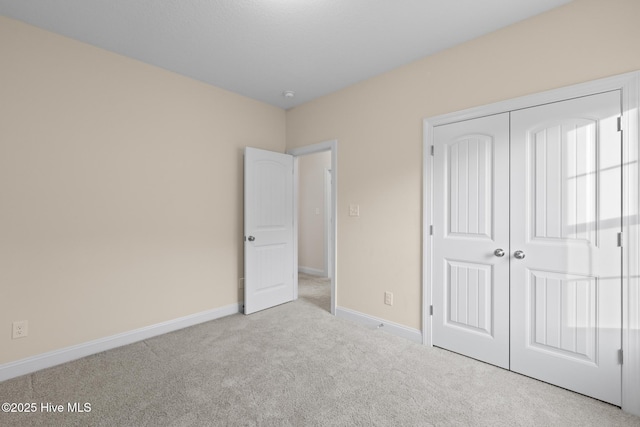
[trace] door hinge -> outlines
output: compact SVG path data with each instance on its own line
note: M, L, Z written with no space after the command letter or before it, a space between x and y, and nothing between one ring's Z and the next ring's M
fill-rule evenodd
M619 116L617 119L617 130L620 131L622 130L622 116Z
M622 364L623 364L623 351L621 348L618 353L619 353L619 363Z
M430 148L430 155L433 156L434 156L434 145L431 145Z
M430 305L429 312L430 315L433 315L433 305Z
M623 247L624 241L623 237L623 233L622 232L618 232L620 233L617 233L617 246L619 247Z
M430 225L429 230L429 234L432 235L433 235L433 225Z

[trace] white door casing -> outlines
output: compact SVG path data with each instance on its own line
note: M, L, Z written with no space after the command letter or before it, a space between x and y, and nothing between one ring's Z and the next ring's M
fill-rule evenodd
M508 369L509 365L509 228L509 139L509 113L496 115L438 127L434 130L434 182L433 197L434 213L433 246L438 249L433 253L433 344Z
M332 172L330 168L325 168L324 171L324 247L324 273L326 277L331 278L333 245L332 230L333 215L331 190L332 188Z
M621 404L621 290L622 255L617 236L622 230L621 207L621 138L617 128L617 120L620 115L620 92L614 91L511 112L511 370L618 405ZM520 250L526 256L519 260L512 255Z
M245 147L244 187L245 221L244 225L245 283L244 298L245 302L244 313L249 314L294 300L294 214L293 157L290 155Z

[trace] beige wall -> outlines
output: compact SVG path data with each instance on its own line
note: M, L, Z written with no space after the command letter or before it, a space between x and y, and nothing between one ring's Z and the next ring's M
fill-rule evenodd
M114 334L239 302L238 278L242 276L242 148L247 145L278 151L285 149L285 111L5 18L0 16L0 285L0 364ZM16 340L10 339L11 321L29 320L29 337Z
M640 11L640 0L576 0L568 5L416 62L288 111L287 116L287 147L293 148L330 139L338 139L338 228L337 305L415 328L421 328L422 141L422 120L427 117L599 78L640 69L640 26L637 21ZM360 204L360 217L348 217L348 206L353 203ZM394 292L394 306L384 306L384 291Z
M299 182L298 245L298 267L319 271L313 273L324 273L326 249L325 243L325 205L324 201L325 191L325 169L331 169L331 151L327 151L309 155L301 156L298 161Z

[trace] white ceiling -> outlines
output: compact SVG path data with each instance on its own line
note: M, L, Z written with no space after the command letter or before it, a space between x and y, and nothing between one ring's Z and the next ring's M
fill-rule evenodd
M0 0L0 14L247 96L283 108L290 108L413 61L567 3L571 0ZM290 100L282 95L287 90L295 90L296 96Z

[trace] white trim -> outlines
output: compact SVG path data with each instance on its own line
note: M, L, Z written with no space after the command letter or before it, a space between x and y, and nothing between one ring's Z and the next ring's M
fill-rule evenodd
M534 106L614 90L620 90L622 94L623 120L623 142L624 146L623 175L625 194L623 231L625 235L623 282L623 340L624 362L622 366L622 410L640 416L640 290L640 226L639 222L640 206L639 142L640 104L640 72L637 71L531 95L428 118L423 123L423 282L423 337L425 345L432 345L431 317L428 309L432 302L431 254L432 240L428 230L432 220L431 187L432 183L430 147L433 142L433 130L435 126Z
M331 314L336 315L337 261L337 202L338 168L337 148L338 144L338 140L332 140L297 148L292 149L285 151L289 154L294 156L294 242L295 266L298 261L297 257L298 245L298 163L297 157L326 151L331 151L331 161L332 177L331 198L333 217L334 220L331 225L331 231L332 243L330 247L332 250L332 258L330 275L331 281L331 304L330 306ZM295 289L295 296L297 299L298 285L297 276L294 277Z
M579 97L591 95L602 92L623 89L637 78L640 72L631 72L597 80L555 89L538 93L463 110L430 117L424 120L425 125L427 122L432 126L441 125L506 112Z
M133 343L195 325L227 316L240 313L240 304L233 304L227 306L201 312L149 326L102 338L76 345L44 353L16 361L0 365L0 382L64 363Z
M433 126L425 119L424 124L423 165L423 233L422 268L423 288L422 321L423 343L432 347L432 326L430 308L432 304L432 294L431 290L432 274L432 259L431 255L432 241L431 231L432 219L432 197L431 184L433 176L433 156L431 156L431 146L433 143Z
M341 307L337 307L336 312L337 317L343 318L368 327L377 328L381 329L387 332L400 337L419 343L423 342L422 334L420 330L395 323L359 312Z
M325 270L315 268L302 266L298 266L298 271L305 274L322 277L327 277L324 271Z
M331 277L331 256L333 252L331 246L332 238L331 232L332 212L331 191L332 185L331 187L332 176L330 168L324 168L323 175L324 183L323 187L324 217L324 228L323 237L325 250L323 255L324 261L324 275L327 277Z
M293 248L294 256L293 263L294 269L293 280L294 286L293 299L298 300L299 283L298 279L299 271L299 258L298 254L299 250L298 240L299 218L299 165L298 158L292 155L293 159L294 188L293 201L293 227L294 237L293 241L294 249Z
M627 412L640 416L640 262L640 227L639 223L640 205L640 175L638 169L640 157L640 72L636 72L622 87L622 96L623 118L622 122L623 142L623 165L630 165L623 167L623 229L625 246L623 246L623 349L624 361L622 367L622 408Z

